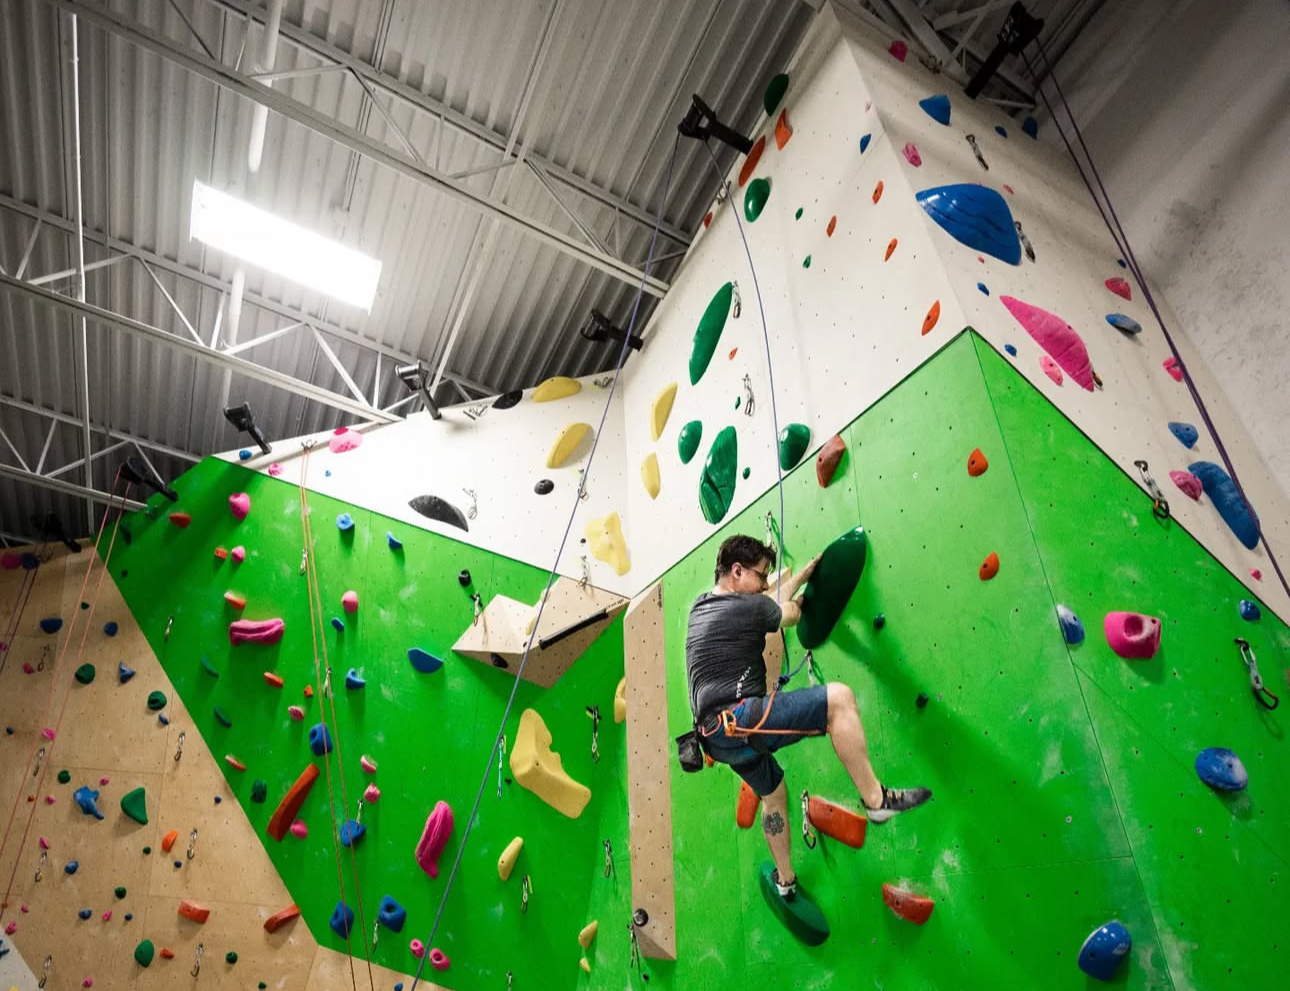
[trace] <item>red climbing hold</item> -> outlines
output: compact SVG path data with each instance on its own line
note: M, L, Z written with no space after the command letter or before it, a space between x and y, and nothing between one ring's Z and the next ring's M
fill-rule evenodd
M282 841L319 775L319 770L316 764L310 763L305 768L272 814L267 829L268 834L276 840Z
M827 488L831 482L840 461L846 450L846 446L839 434L834 436L821 448L816 460L817 480L821 488Z
M271 686L281 688L285 685L282 677L273 672L265 671L263 675L265 682Z
M741 168L738 178L738 186L742 188L752 177L764 151L766 140L764 135L759 137L750 150Z
M703 221L703 225L705 229L709 226L713 218L713 214L710 210L704 217Z
M224 758L225 761L229 766L238 771L246 771L246 764L231 754L226 754Z
M245 597L238 595L231 591L224 592L224 599L227 605L236 610L240 611L245 609L247 603Z
M872 200L874 204L877 204L881 198L884 188L883 182L881 180L877 182L872 195Z
M969 456L967 463L967 469L970 476L977 477L985 473L989 466L988 460L979 447L975 448Z
M199 923L204 923L209 917L210 913L210 909L188 899L185 899L180 902L178 909L178 914Z
M191 514L179 512L170 513L168 518L172 524L182 529L187 528L192 522Z
M757 810L761 800L746 782L741 782L736 811L736 822L738 827L744 829L751 828L755 821Z
M939 318L941 310L939 299L933 303L925 317L922 326L921 335L926 335L934 328Z
M851 847L858 849L863 846L867 827L867 819L863 816L819 797L809 796L808 801L807 815L812 825L823 834L831 837Z
M991 552L982 563L979 568L979 576L982 581L986 581L991 579L996 576L999 570L999 559L997 553Z
M930 899L896 887L885 882L882 886L882 895L884 903L900 918L921 925L925 923L932 913L935 903Z
M1171 479L1179 489L1191 499L1198 500L1203 491L1203 485L1198 477L1187 471L1174 470L1169 473Z
M1183 379L1183 372L1181 367L1176 358L1170 357L1163 362L1162 366L1175 381L1181 382Z
M228 558L229 554L228 550L223 547L217 547L214 551L215 558L219 560L225 560Z
M892 41L888 49L890 55L897 60L903 63L905 61L908 51L908 46L905 41L897 39Z
M786 113L786 109L780 111L781 112L775 126L775 137L777 150L782 150L790 140L793 134L793 130L787 119Z
M889 242L886 248L884 256L884 262L890 259L897 247L898 243L898 238L893 237Z
M1126 300L1131 300L1132 297L1130 284L1123 277L1114 277L1106 280L1105 285L1108 290Z
M266 931L270 933L276 932L280 928L288 922L298 917L301 913L297 905L293 904L279 911L265 920L263 926Z
M734 360L737 354L738 349L737 347L730 350L728 357L729 360Z
M826 228L826 236L832 237L835 231L837 220L836 214L830 219Z

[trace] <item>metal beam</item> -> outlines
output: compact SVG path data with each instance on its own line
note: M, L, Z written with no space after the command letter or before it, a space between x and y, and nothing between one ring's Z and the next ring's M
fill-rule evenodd
M0 478L8 478L34 485L64 494L105 504L122 505L120 498L101 491L87 488L81 485L19 469L0 463ZM123 504L125 509L132 511L146 509L146 504L132 499L126 499Z
M196 463L203 459L199 456L122 431L95 427L99 433L107 433L112 439L126 441L143 446L174 458ZM71 426L79 426L81 422L80 418L51 409L6 396L0 394L0 406L21 410Z
M50 5L65 10L230 91L298 123L422 185L479 209L482 213L627 284L637 287L644 279L645 291L659 298L665 297L669 284L646 276L633 266L584 245L579 241L524 215L510 205L479 194L466 185L417 161L411 156L395 150L305 104L292 99L215 60L181 45L141 24L111 10L79 0L45 0Z

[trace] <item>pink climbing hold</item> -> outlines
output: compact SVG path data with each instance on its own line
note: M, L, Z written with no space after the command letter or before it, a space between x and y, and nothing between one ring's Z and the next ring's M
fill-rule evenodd
M1132 296L1130 284L1123 277L1114 277L1106 280L1105 283L1106 288L1113 293L1131 302Z
M281 618L257 621L247 620L237 620L229 624L229 640L235 646L242 643L277 644L283 636L285 625Z
M357 612L358 606L358 595L356 591L352 590L347 590L342 597L342 605L345 612L349 614L353 614Z
M438 971L446 971L450 966L450 959L439 948L435 948L430 951L429 961L432 967Z
M1175 357L1169 357L1161 365L1171 377L1176 381L1181 382L1183 379L1183 370Z
M42 736L49 741L53 741L56 735L54 730L49 727L42 729Z
M1071 378L1088 391L1094 391L1095 387L1091 363L1087 349L1080 335L1065 321L1056 315L1010 296L1002 295L1000 301L1038 344L1042 347Z
M1203 491L1203 485L1198 477L1187 471L1176 470L1169 473L1170 478L1181 491L1193 500L1198 500Z
M905 61L908 51L908 46L905 41L898 39L892 41L888 50L890 55L902 63Z
M273 477L280 476L283 472L283 467L278 461L270 464L267 470L269 475Z
M105 786L110 783L110 779L107 777L101 777L99 782L100 786Z
M11 552L6 552L0 555L0 569L7 570L15 570L21 566L21 557Z
M902 154L910 165L916 167L921 166L922 162L921 157L916 146L911 142L907 142L902 149Z
M369 774L375 774L377 770L377 766L374 760L370 756L364 755L360 759L360 763L363 770Z
M1260 569L1250 569L1250 574L1255 580L1260 581L1262 580L1262 575Z
M230 555L231 559L236 563L242 563L246 557L246 550L244 546L238 545L231 550Z
M380 789L373 783L369 783L363 793L363 799L366 804L373 804L378 802L381 794Z
M1131 612L1110 612L1104 618L1104 631L1109 645L1118 656L1128 659L1147 659L1153 657L1159 648L1161 633L1161 622L1158 618Z
M106 922L111 920L112 915L112 909L105 910L102 915L102 921Z
M228 499L230 511L236 520L241 521L245 519L249 513L251 508L251 500L249 495L244 492L231 494Z
M1040 365L1045 374L1059 386L1063 384L1063 375L1061 369L1053 359L1049 355L1045 354L1040 356Z
M288 713L291 719L298 722L302 722L305 715L303 708L297 705L292 705L288 707Z
M4 931L6 935L11 936L17 931L17 925L16 921L10 921L6 926Z
M90 977L86 977L82 982L82 988L89 988L93 986L93 979Z
M1010 185L1005 183L1002 187L1010 194L1015 195L1015 190Z
M40 849L45 850L50 849L50 844L46 837L42 836L38 836L38 842Z
M22 666L23 673L30 675L35 673L35 668L28 662L24 662Z
M453 816L450 806L443 800L437 802L433 810L427 819L423 833L415 848L415 859L424 872L432 878L437 878L439 873L438 860L445 847L453 827Z
M296 819L292 823L289 828L292 835L298 838L305 838L308 834L308 828L304 821L300 819Z
M55 796L51 795L45 795L45 803L50 806L56 802Z
M363 434L344 427L339 427L335 431L328 444L330 451L335 454L345 453L359 447L363 441Z
M410 951L414 957L419 959L424 956L425 950L424 944L419 938L414 938L410 944Z

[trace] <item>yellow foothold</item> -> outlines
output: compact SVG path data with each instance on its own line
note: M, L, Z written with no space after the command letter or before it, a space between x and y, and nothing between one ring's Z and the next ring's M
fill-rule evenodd
M550 451L546 464L548 468L554 469L562 467L569 461L584 439L593 433L589 423L578 422L566 425L561 431Z
M656 499L660 491L661 486L657 453L651 453L643 461L641 467L641 475L643 483L651 499Z
M581 389L581 384L578 380L563 376L555 376L544 381L535 388L531 397L534 402L548 402L568 397L577 394Z
M597 933L598 927L598 921L594 920L581 929L578 940L583 949L589 949Z
M500 878L504 881L508 880L515 866L523 846L523 838L517 835L507 846L499 858L498 863L498 870Z
M654 400L651 412L651 429L653 441L657 442L661 436L664 430L672 409L678 386L675 381L664 388Z
M580 966L587 974L591 973L591 967L589 961L584 957L580 959ZM14 991L18 991L15 988Z
M619 682L615 692L613 709L614 711L614 722L620 724L625 722L627 713L626 700L626 679L625 676Z
M510 756L510 768L515 781L561 813L571 818L578 818L591 798L591 789L574 781L564 772L559 755L551 749L552 737L542 718L535 710L527 709L522 713L515 743Z
M631 569L630 558L622 532L620 518L616 512L612 512L606 516L588 521L585 531L593 557L612 566L619 576L626 574Z

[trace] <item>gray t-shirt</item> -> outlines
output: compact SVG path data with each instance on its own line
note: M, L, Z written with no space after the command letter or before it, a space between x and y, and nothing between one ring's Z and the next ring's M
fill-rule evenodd
M782 613L780 606L769 596L761 594L719 593L708 592L700 596L691 607L686 642L686 657L690 704L695 718L709 714L722 705L748 697L764 696L767 692L765 663L763 656L766 635L779 629Z

